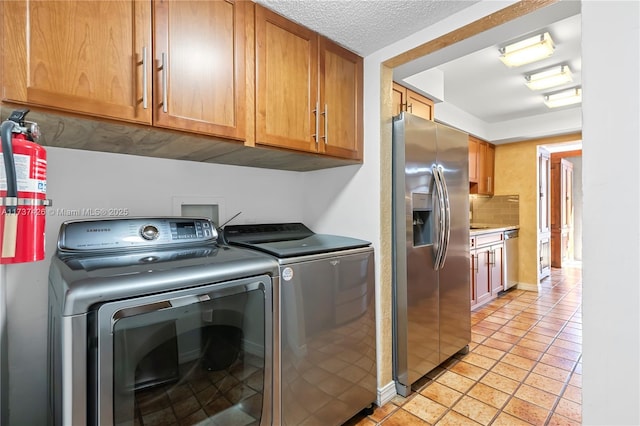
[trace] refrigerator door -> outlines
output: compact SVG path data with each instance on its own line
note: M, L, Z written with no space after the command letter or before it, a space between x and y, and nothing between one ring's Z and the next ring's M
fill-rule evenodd
M468 345L471 337L470 324L469 227L468 168L468 135L453 128L437 124L438 164L441 168L448 194L449 212L449 241L443 267L439 271L440 363Z
M409 114L403 113L394 119L393 132L393 219L394 293L394 376L397 393L406 396L411 392L410 385L440 363L439 345L438 276L434 266L434 240L438 239L433 222L436 218L434 196L432 166L436 165L436 124Z

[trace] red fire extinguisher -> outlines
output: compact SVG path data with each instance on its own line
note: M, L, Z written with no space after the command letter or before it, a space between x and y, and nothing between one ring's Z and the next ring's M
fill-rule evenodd
M38 124L25 121L24 119L29 110L16 110L0 126L2 162L5 166L0 168L0 189L2 218L0 216L0 264L31 262L44 259L45 228L46 208L50 201L46 199L46 173L47 165L45 148L35 143L39 136Z

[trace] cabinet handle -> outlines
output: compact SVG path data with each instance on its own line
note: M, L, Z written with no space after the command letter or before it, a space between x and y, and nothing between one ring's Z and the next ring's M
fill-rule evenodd
M317 145L319 141L319 134L318 136L319 128L319 102L316 102L316 106L313 112L315 116L315 133L312 135Z
M490 177L487 178L488 182L488 192L493 192L492 189L492 178Z
M489 253L489 264L491 265L495 265L495 250L491 250Z
M407 104L407 111L411 113L412 113L412 104Z
M324 136L321 137L324 139L325 146L328 142L328 107L326 103L324 106L324 111L322 114L324 117Z
M148 101L147 92L148 86L147 63L147 48L145 45L142 49L142 61L143 73L142 77L143 81L142 83L143 87L142 101L143 105L143 109L148 109Z
M476 274L479 272L479 264L478 259L476 255L472 254L472 259L474 262L474 267Z
M164 52L161 54L162 78L162 94L163 112L166 113L168 112L167 101L167 64L166 55Z
M408 105L407 103L401 103L400 106L400 111L407 111Z

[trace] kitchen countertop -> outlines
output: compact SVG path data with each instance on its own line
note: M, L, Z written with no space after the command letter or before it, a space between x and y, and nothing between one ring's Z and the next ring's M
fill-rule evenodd
M470 236L474 236L488 233L501 232L509 230L519 229L519 225L483 224L472 224L470 227Z

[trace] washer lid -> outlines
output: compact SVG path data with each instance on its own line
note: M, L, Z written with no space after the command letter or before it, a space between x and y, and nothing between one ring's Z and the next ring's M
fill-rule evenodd
M259 250L280 258L285 258L306 255L325 253L350 249L370 246L370 242L353 238L333 235L319 234L315 234L306 238L291 240L276 241L265 243L236 243L238 245Z
M282 223L280 224L244 225L227 226L224 230L224 237L228 243L258 250L268 253L279 258L283 258L332 252L356 248L367 247L372 244L367 241L348 237L325 234L315 234L301 223Z

